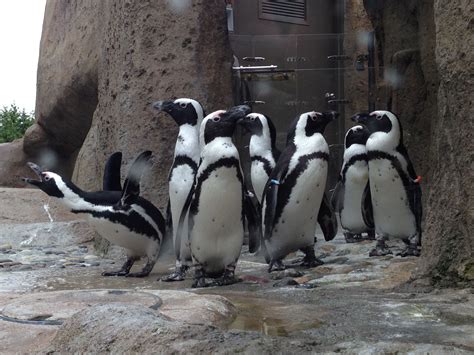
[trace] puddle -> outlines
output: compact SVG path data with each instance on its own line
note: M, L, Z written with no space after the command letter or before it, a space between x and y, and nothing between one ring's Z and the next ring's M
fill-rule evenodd
M317 309L312 305L303 305L287 304L282 302L270 301L266 299L249 297L242 295L237 296L229 294L225 296L237 307L238 311L236 318L226 328L231 329L253 331L258 331L265 335L278 336L288 336L297 331L321 327L323 322L316 318ZM322 314L319 310L317 314Z

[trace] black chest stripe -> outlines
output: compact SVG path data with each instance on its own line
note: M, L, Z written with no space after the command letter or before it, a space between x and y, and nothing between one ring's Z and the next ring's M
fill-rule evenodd
M348 168L357 162L358 161L363 161L368 162L368 159L367 154L358 154L353 156L349 159L349 160L344 166L344 168L342 172L341 173L343 183L345 183L346 175Z
M394 156L384 152L380 151L369 151L367 155L368 159L368 161L375 160L383 159L384 160L389 160L394 168L395 168L401 179L405 187L411 186L412 184L409 179L407 174L404 170L398 158Z
M302 156L298 159L298 163L292 172L286 176L283 183L280 187L278 191L278 198L275 215L274 222L274 226L277 224L282 214L284 208L289 201L291 193L293 189L296 184L298 177L307 169L309 162L316 159L320 159L325 161L329 161L329 154L324 152L316 152L311 154ZM315 213L316 216L316 210Z
M172 172L175 168L182 165L186 165L190 166L194 173L195 174L196 174L198 167L197 163L194 160L187 156L181 155L177 155L174 159L172 167L170 171L169 178L170 180Z
M224 158L214 163L209 165L197 179L194 195L190 208L190 213L193 215L197 215L199 208L199 203L202 185L204 181L208 179L212 173L219 168L224 167L230 168L234 167L236 170L236 176L240 183L243 184L243 179L241 173L239 159L232 157L230 158ZM220 198L218 194L216 194L216 199ZM242 194L242 204L243 202L243 192Z
M395 168L403 183L408 200L410 209L415 217L418 232L421 238L421 219L422 215L421 194L421 186L410 179L407 173L403 168L398 158L394 156L384 152L378 151L368 151L368 161L374 160L381 159L389 160L394 168Z
M272 169L270 163L267 159L260 156L255 156L251 158L251 160L252 162L257 161L261 162L263 165L263 167L267 176L270 176Z
M156 240L161 243L161 237L156 229L145 219L141 215L135 211L130 211L129 214L119 213L121 212L101 211L96 211L84 209L85 210L72 210L73 213L83 213L88 214L96 218L101 219L105 219L113 223L122 225L126 227L135 233L145 235L151 238Z

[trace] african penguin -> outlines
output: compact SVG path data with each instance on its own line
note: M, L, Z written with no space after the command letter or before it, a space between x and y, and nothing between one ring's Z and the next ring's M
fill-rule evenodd
M192 256L195 269L195 279L192 287L203 287L211 285L226 285L236 282L234 274L235 267L240 254L244 236L244 187L238 151L232 140L232 136L238 119L244 117L250 110L249 106L241 105L226 111L216 111L205 117L201 125L202 149L200 155L200 163L193 188L187 200L180 219L179 229L181 229L184 218L189 206L188 230ZM206 283L205 277L217 278L213 283Z
M243 128L251 134L250 138L249 149L251 164L250 172L252 185L259 202L261 201L265 185L275 165L280 153L276 147L276 131L274 126L269 117L258 113L250 113L238 122Z
M204 117L204 111L200 103L195 100L185 98L181 98L173 101L159 101L154 104L154 108L165 112L169 114L179 126L179 131L175 147L173 163L169 173L169 201L167 211L167 233L172 234L176 260L176 266L175 271L171 274L162 278L162 281L179 281L184 280L186 270L191 266L192 262L191 254L187 237L187 222L184 223L183 234L180 238L181 245L177 245L177 228L180 216L187 197L193 185L199 162L200 151L199 140L199 131L201 123Z
M399 255L404 256L412 255L419 256L420 252L418 248L421 243L421 220L422 214L420 178L416 174L403 142L403 133L400 121L396 115L388 111L375 111L371 113L360 113L353 116L352 120L365 126L369 131L369 137L366 144L368 159L370 189L367 185L363 203L368 207L368 201L372 202L373 210L362 209L371 212L363 215L369 224L375 224L375 228L377 243L376 248L370 252L370 256L386 255L392 252L385 246L385 240L389 237L395 237L402 238L407 245L406 249Z
M320 265L321 261L317 260L314 254L314 237L317 223L319 223L327 241L333 239L337 231L337 221L334 213L325 194L325 189L328 170L329 149L323 134L326 125L339 115L335 112L320 113L312 111L302 114L296 118L289 130L287 144L271 174L270 178L266 185L263 198L264 234L265 244L270 255L269 270L285 268L281 260L287 255L299 249L305 253L302 266L310 267Z
M368 170L367 153L365 145L369 134L368 129L360 125L351 128L346 132L344 143L345 151L344 149L343 163L339 177L331 199L332 206L339 215L342 228L345 230L344 235L347 243L351 243L363 240L362 233L368 233L368 239L375 239L373 228L365 223L361 210L363 192L368 182L369 171Z
M25 182L36 186L50 196L56 198L74 213L87 214L89 223L99 234L110 242L126 249L127 259L120 270L112 272L104 272L103 276L114 276L145 277L151 272L156 262L165 231L165 221L159 210L150 202L139 196L140 190L139 184L142 173L149 163L151 152L145 151L136 158L130 169L122 191L107 191L87 192L82 190L71 182L55 173L42 170L39 166L33 163L28 163L29 167L35 172L39 179L23 178ZM131 268L136 260L143 256L147 256L147 262L141 272L130 273Z

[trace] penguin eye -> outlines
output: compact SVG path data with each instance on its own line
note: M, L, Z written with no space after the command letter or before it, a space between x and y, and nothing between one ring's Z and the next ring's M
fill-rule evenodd
M215 122L219 122L221 120L220 116L215 116L215 118L214 116L212 120Z
M45 174L44 179L46 182L50 180L51 179L50 176L46 175Z
M255 121L256 118L253 116L251 116L249 117L250 121Z
M376 115L376 119L379 120L383 119L382 118L382 116L380 115Z
M318 117L316 116L318 115L310 115L310 117L312 121L316 121Z
M187 104L185 103L179 103L179 106L182 108L186 108L187 106Z

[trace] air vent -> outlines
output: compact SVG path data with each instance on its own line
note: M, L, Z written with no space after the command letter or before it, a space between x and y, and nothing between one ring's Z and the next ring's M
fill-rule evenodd
M259 18L261 19L277 21L298 24L307 25L307 7L306 0L259 0Z

